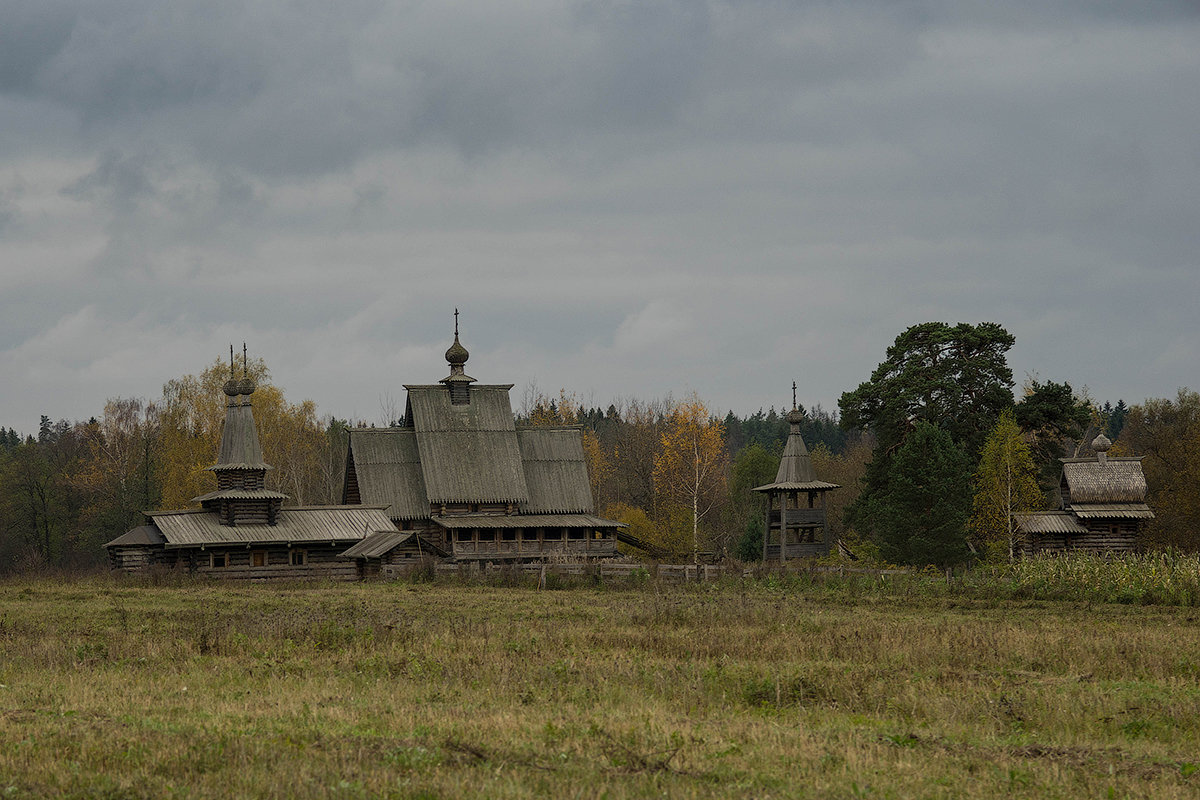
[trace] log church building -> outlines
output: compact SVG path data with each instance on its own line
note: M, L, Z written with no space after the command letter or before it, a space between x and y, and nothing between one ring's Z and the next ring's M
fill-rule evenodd
M619 522L596 517L579 426L517 427L509 395L513 384L483 385L464 373L469 352L460 344L456 322L454 342L445 354L451 373L434 385L408 385L404 418L398 427L351 430L340 506L284 507L285 494L265 488L265 473L272 468L263 459L252 409L253 381L245 374L238 380L233 369L223 389L228 402L217 463L208 469L216 475L217 489L196 498L199 509L147 512L145 523L106 544L112 568L135 573L154 568L178 568L211 576L248 579L301 578L355 579L399 574L426 559L462 562L528 562L553 558L598 559L615 557Z

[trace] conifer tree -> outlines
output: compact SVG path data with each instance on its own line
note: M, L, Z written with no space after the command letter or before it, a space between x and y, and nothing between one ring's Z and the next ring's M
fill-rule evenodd
M929 423L919 422L892 459L890 479L886 490L869 500L869 514L882 555L889 561L917 565L933 565L948 568L965 560L969 553L965 536L971 501L969 481L970 459L947 432Z

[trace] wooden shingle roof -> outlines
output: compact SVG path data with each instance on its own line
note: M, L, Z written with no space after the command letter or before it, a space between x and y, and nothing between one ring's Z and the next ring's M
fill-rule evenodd
M351 429L350 434L350 456L353 460L360 493L365 502L387 506L389 515L394 519L407 520L427 518L431 514L418 451L416 433L413 429L388 428L384 429Z
M1087 534L1087 529L1080 525L1072 515L1061 511L1052 511L1048 512L1018 513L1013 515L1020 531L1027 534Z
M442 557L446 557L450 554L413 532L391 531L380 531L369 535L342 553L337 557L352 559L370 559L379 558L397 548L409 543L426 553Z
M1146 503L1147 488L1140 457L1129 458L1083 459L1063 459L1063 479L1067 485L1071 505L1084 504L1105 504Z
M839 485L818 480L811 462L811 458L799 430L799 425L793 422L781 459L774 483L752 488L755 492L806 490L822 491L840 488Z
M145 546L158 545L164 543L164 538L153 525L142 525L132 529L111 541L106 543L104 547L125 546Z
M415 431L427 498L431 503L524 503L528 495L508 392L512 385L494 386L480 385L471 387L469 404L452 405L446 386L408 386L409 424Z
M379 506L353 505L285 508L278 511L276 525L258 524L230 526L220 524L217 513L202 510L152 512L147 515L164 538L166 548L235 544L286 543L357 541L374 532L395 530L395 526Z
M528 500L520 506L521 512L530 514L592 513L594 509L591 488L584 456L580 429L573 427L537 427L520 429L517 433L528 496Z
M227 470L238 469L255 470L272 468L264 462L251 406L248 401L244 403L233 402L227 407L221 442L216 465L208 468L210 470Z
M603 528L612 529L628 527L625 523L602 518L587 514L531 514L509 515L485 514L464 514L458 515L432 518L436 524L447 529L468 529L477 528L486 529L555 527L578 528Z

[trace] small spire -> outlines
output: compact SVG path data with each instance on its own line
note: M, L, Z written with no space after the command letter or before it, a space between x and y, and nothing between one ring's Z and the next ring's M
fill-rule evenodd
M793 405L791 411L786 415L786 419L792 427L792 433L799 436L799 430L797 426L802 422L804 417L803 413L799 410L797 402L797 385L795 381L792 382Z
M257 387L255 382L248 374L248 359L246 342L243 342L243 377L239 383L240 394L246 396L246 403L249 404L249 396L253 394Z
M454 314L455 314L455 324L454 341L450 348L446 351L445 357L452 370L452 374L457 374L462 372L462 367L469 358L469 354L465 347L462 346L459 340L459 335L458 318L459 312L456 307Z
M230 376L223 386L224 393L230 398L230 402L240 394L240 386L235 377L234 366L234 352L232 342L230 345Z

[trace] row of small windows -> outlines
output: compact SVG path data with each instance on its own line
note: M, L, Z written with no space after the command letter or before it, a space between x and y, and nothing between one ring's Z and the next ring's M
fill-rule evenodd
M250 567L267 567L273 560L269 557L269 551L263 550L255 550L250 552ZM231 566L231 554L227 552L210 552L210 568L225 568ZM288 558L287 563L293 566L302 566L307 564L307 554L305 550L293 549L288 551ZM283 562L275 558L274 563L279 564Z
M602 531L593 531L589 533L586 529L576 528L565 529L559 528L546 528L541 538L544 541L559 541L565 538L571 540L584 540L589 538L602 539L606 538L606 534ZM486 529L459 529L454 532L454 540L460 542L497 542L497 531ZM535 542L539 540L538 529L504 529L499 532L499 541L506 542L524 541Z

